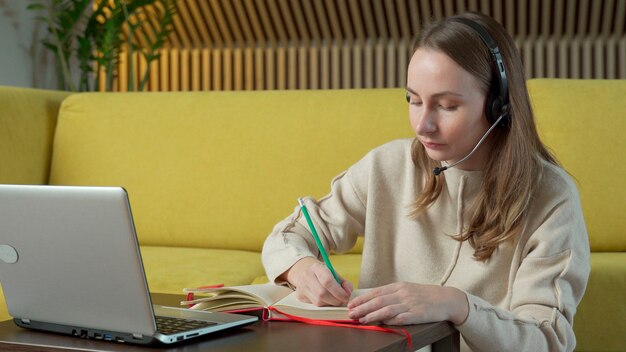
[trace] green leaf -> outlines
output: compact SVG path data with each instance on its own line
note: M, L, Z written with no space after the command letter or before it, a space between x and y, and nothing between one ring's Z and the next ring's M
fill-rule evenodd
M47 42L43 42L43 45L50 50L56 53L58 49L57 48L55 45Z
M48 9L42 4L38 3L34 3L32 4L31 4L26 7L28 11L29 10L44 10Z
M146 57L146 58L148 61L152 61L157 59L161 56L160 53L155 53L157 54L151 54Z

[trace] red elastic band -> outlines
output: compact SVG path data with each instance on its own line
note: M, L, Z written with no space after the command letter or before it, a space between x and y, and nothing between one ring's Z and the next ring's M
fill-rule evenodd
M358 321L346 321L340 322L336 321L320 320L305 318L292 315L283 312L273 307L268 307L268 309L263 311L262 319L265 321L296 321L308 324L315 325L326 326L341 327L383 332L403 335L407 340L407 344L410 351L412 350L412 342L411 337L407 330L401 328L397 329L392 329L374 325L358 325ZM288 318L289 319L279 318L272 318L268 311L274 311Z

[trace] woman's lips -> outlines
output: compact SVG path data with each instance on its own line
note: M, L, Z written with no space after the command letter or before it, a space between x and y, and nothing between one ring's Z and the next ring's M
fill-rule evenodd
M444 146L443 144L435 143L431 142L421 141L424 146L429 149L433 149L435 150L440 149Z

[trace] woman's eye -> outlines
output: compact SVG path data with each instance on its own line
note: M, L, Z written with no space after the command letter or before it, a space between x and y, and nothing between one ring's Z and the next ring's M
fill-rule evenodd
M406 95L406 101L411 105L420 105L423 103L420 101L418 101L418 99L414 97L412 97L408 92Z
M454 105L439 105L440 108L447 111L452 111L456 110L458 106Z

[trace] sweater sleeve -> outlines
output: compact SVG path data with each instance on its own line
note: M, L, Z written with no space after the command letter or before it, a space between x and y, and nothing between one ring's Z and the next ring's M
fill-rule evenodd
M522 259L513 280L509 309L499 308L472 294L467 294L470 310L466 321L457 327L465 341L472 350L509 350L513 345L517 351L572 351L576 344L573 328L573 321L577 306L584 294L590 269L589 256L589 243L578 196L575 190L564 198L544 210L545 218L522 246L521 255Z
M365 217L364 196L357 193L355 186L356 179L360 179L367 174L359 171L365 166L363 160L336 177L331 181L331 192L326 196L318 201L309 197L304 198L304 202L315 226L321 241L327 252L333 252L342 253L352 248L355 244L359 234L363 234ZM270 281L278 283L276 279L300 259L309 256L320 258L320 253L298 205L290 216L278 223L265 241L262 252L262 261ZM352 177L353 173L359 174L354 180Z

